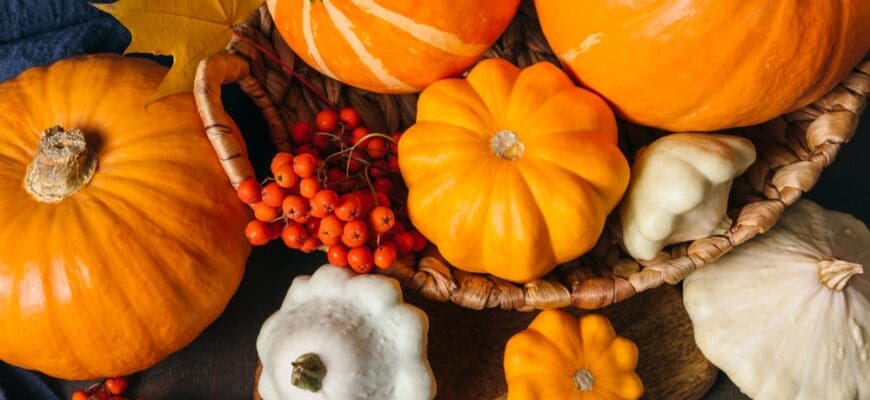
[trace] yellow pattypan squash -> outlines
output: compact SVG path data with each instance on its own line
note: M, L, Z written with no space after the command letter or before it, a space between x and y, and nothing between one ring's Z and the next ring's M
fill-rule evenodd
M630 340L617 336L611 324L605 317L595 314L586 315L578 319L565 312L557 310L544 310L536 317L527 329L513 336L507 343L504 358L504 366L508 389L507 400L571 400L638 399L643 393L643 385L635 370L638 358L638 347Z

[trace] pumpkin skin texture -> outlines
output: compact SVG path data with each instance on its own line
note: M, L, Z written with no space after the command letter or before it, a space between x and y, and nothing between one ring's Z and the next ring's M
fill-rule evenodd
M458 268L472 272L485 273L516 282L527 282L545 275L557 264L578 257L593 246L603 229L607 214L615 207L626 188L629 176L628 164L617 146L617 131L613 113L599 97L575 86L563 72L550 63L540 63L521 70L500 58L482 61L465 79L449 79L436 82L423 92L418 102L417 123L407 130L399 142L399 166L409 189L407 208L413 225L438 247L445 259Z
M636 123L674 131L709 131L757 124L812 103L840 83L870 49L870 2L864 0L758 1L744 0L668 0L579 2L572 0L534 0L545 36L556 54L584 85L606 98L619 114Z
M277 29L288 44L306 63L324 74L347 84L371 91L383 93L407 93L419 91L434 81L461 73L474 64L491 46L506 28L516 12L520 0L457 0L448 2L423 0L268 0L267 5Z
M33 68L0 86L0 207L0 293L0 359L15 365L65 379L87 379L128 374L149 367L194 340L222 311L239 284L250 248L242 232L250 212L237 200L206 137L192 95L175 95L145 106L168 70L150 61L111 55L100 55L66 59L47 67ZM93 178L77 192L54 203L41 202L26 191L24 183L27 167L34 160L43 130L54 125L82 130L98 161Z
M638 399L643 393L643 384L635 372L638 358L638 347L630 340L617 336L610 322L603 315L589 314L578 319L563 311L555 310L544 310L534 319L527 329L513 336L507 343L504 356L504 368L508 389L507 400L545 400L552 399L575 400L618 400Z
M683 300L694 327L695 341L705 357L727 374L742 392L756 400L800 399L846 400L870 398L870 277L866 270L870 262L870 231L864 223L848 214L827 210L808 200L801 200L787 208L779 222L768 232L735 248L721 258L691 273L684 281Z

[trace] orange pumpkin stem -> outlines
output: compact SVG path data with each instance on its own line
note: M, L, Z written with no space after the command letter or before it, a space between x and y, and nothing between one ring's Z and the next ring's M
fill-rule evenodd
M40 202L51 203L59 202L79 191L90 182L96 170L97 164L97 157L95 152L87 146L84 133L77 129L66 131L61 126L55 126L45 130L40 140L36 155L26 171L24 184L27 191Z
M520 158L524 152L524 144L520 141L518 136L515 132L508 130L501 130L494 135L490 140L490 148L493 153L503 159L510 161L516 160Z
M581 369L574 373L572 378L574 385L575 389L581 392L588 392L592 390L595 382L595 380L591 373L585 369Z
M836 291L842 291L845 287L850 279L853 275L863 273L863 266L859 264L836 259L832 260L824 260L817 263L819 270L819 278L820 282L830 289Z

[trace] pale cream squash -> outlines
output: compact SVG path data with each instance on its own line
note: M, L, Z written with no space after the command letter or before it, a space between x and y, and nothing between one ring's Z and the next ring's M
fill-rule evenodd
M707 237L715 231L725 217L729 193L734 178L745 171L754 162L756 155L752 142L744 138L719 134L679 133L662 137L640 151L631 170L631 180L625 197L619 207L625 247L634 258L645 260L654 258L666 245Z
M435 397L436 385L426 357L428 320L422 311L402 301L401 289L395 280L379 275L357 275L345 268L325 264L311 276L296 277L293 282L280 309L267 320L262 327L257 342L257 351L263 366L257 390L264 400L351 400L356 399L401 400L427 400Z
M837 400L870 398L870 277L863 273L863 267L870 264L870 230L861 222L850 215L826 210L813 202L802 200L789 208L773 230L736 248L717 261L689 275L684 282L684 302L694 325L696 342L706 357L725 372L742 391L755 399L814 399Z

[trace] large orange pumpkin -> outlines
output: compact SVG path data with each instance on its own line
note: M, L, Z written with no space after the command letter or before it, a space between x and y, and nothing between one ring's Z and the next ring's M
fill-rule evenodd
M70 380L127 374L150 366L189 343L220 314L238 287L250 249L243 232L249 212L236 198L205 135L192 95L174 95L145 107L167 70L148 60L103 55L67 59L45 68L34 68L0 85L0 282L0 360Z
M418 91L436 80L461 73L474 64L506 28L518 8L519 0L457 0L451 1L407 0L268 0L267 5L274 19L276 28L294 51L308 64L324 74L348 84L372 91L384 93L405 93Z
M605 97L622 116L637 123L675 131L708 131L756 124L802 107L818 99L842 80L870 49L870 0L757 1L753 0L653 0L639 1L605 0L582 2L574 0L534 0L540 21L548 41L557 55L583 84Z
M613 113L599 97L575 86L561 70L549 63L539 63L522 70L501 59L489 59L478 64L465 79L449 79L436 82L423 91L418 102L417 122L402 137L399 143L400 169L409 189L408 210L413 224L438 247L445 259L460 269L490 274L516 282L527 282L544 275L559 263L568 261L584 253L593 246L603 229L606 217L625 192L629 176L628 164L617 146L617 129Z

